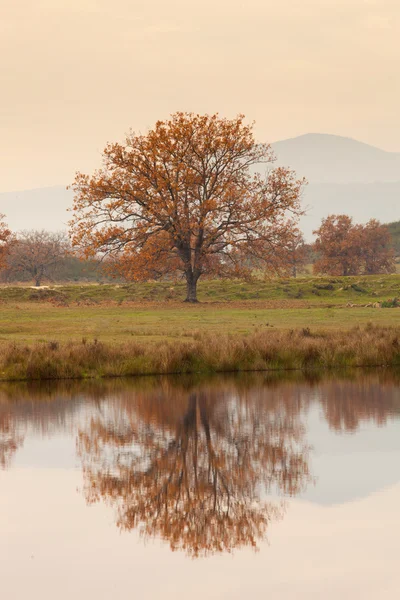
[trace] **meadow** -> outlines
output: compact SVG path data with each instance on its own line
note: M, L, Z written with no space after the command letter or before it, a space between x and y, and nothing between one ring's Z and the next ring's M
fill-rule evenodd
M251 282L229 281L204 281L199 284L199 305L183 304L184 283L160 282L137 284L69 285L38 288L15 286L0 287L0 379L37 379L46 378L116 376L146 373L243 370L399 364L400 309L393 300L400 297L400 275L328 278L308 277Z

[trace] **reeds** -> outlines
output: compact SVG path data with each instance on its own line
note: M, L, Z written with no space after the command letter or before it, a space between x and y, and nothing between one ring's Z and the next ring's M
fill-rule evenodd
M369 326L343 331L312 331L308 328L296 330L266 330L243 336L203 334L196 334L193 340L184 339L172 342L167 340L158 343L134 342L115 344L107 344L97 340L89 341L60 343L56 341L37 343L32 346L12 343L0 345L0 380L40 380L82 378L118 377L136 375L280 370L383 366L400 366L400 328Z

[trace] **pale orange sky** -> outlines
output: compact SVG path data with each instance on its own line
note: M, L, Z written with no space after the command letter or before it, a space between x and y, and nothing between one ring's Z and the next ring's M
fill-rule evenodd
M120 140L129 128L144 131L158 119L178 110L219 113L229 117L243 111L250 121L255 119L257 138L270 142L309 132L331 133L353 137L388 150L400 151L400 2L395 0L200 0L38 0L0 0L0 192L70 183L76 170L89 171L99 165L101 151L107 141Z

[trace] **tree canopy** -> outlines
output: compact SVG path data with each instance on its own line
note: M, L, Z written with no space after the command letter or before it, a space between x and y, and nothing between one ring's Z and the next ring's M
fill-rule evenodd
M87 255L117 256L120 271L129 279L136 280L152 278L182 271L187 281L187 301L197 301L197 283L200 276L209 274L246 276L255 268L278 271L289 269L293 236L297 235L297 221L301 213L300 198L304 180L297 179L293 171L283 168L271 168L275 158L269 145L255 143L252 125L245 125L243 115L231 120L213 116L178 112L166 121L160 121L145 135L129 134L124 144L108 144L103 153L103 167L91 176L78 173L72 187L75 193L71 228L73 244ZM266 174L255 173L263 168Z
M395 257L388 228L375 219L371 219L366 225L354 224L352 218L347 215L331 215L322 220L320 228L313 233L317 235L314 247L319 256L314 265L314 272L345 276L362 274L389 273L395 271Z

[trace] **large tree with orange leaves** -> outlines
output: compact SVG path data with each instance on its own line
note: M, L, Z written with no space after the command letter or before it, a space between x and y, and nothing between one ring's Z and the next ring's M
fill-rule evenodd
M74 185L74 216L71 222L73 244L87 255L117 256L119 268L127 278L138 280L180 271L184 274L187 284L187 302L197 302L197 282L202 274L236 275L241 276L248 274L254 266L277 271L290 268L290 249L293 236L297 234L297 220L301 213L300 196L304 180L297 180L293 171L282 168L269 169L264 176L255 173L256 167L271 166L275 158L269 145L255 143L252 126L244 124L243 115L231 120L221 118L217 115L204 116L178 112L165 122L160 121L145 135L129 134L124 144L110 144L104 149L104 166L92 176L77 173Z

